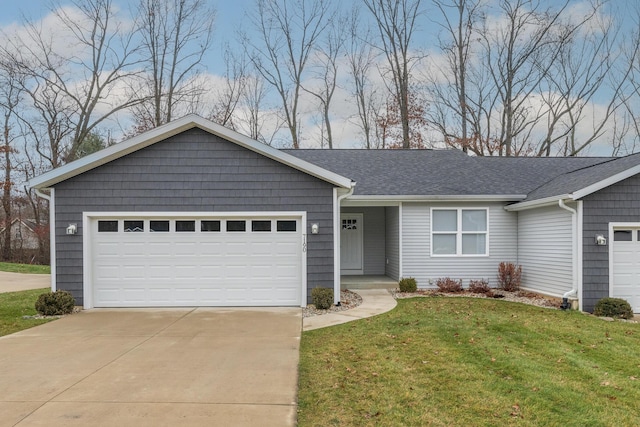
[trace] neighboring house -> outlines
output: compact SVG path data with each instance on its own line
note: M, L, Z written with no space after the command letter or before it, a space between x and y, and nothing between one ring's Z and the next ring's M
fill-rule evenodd
M392 278L415 277L420 288L434 287L437 278L486 279L495 287L498 263L505 261L523 265L523 287L548 295L578 299L580 309L591 311L597 299L608 296L624 297L640 313L640 154L619 158L519 158L473 157L451 150L277 150L192 114L34 178L29 184L51 200L52 289L68 289L85 308L157 306L305 306L314 287L331 287L338 302L341 275L377 275Z
M32 220L26 220L15 218L11 222L11 245L12 249L30 249L28 250L38 249L38 236L35 230L37 229L37 224ZM6 225L3 225L0 229L0 239L4 239L4 234L6 229Z

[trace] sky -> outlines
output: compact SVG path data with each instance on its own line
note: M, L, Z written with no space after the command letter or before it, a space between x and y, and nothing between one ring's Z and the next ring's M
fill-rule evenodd
M222 74L224 69L221 59L222 42L228 40L233 44L237 30L247 30L245 11L251 9L255 0L209 0L216 10L215 37L211 53L203 62L208 72L214 74ZM22 21L23 15L34 20L44 17L50 12L49 6L51 0L0 0L0 27L5 29L14 25L19 26ZM334 137L341 148L349 148L358 145L358 129L347 116L355 114L346 101L335 105L337 115L347 118L339 120L332 124L334 131ZM314 146L314 141L319 140L317 133L317 119L309 118L303 127L307 136L307 140L303 147ZM416 44L428 51L437 41L425 37L427 31L422 33ZM638 0L615 0L610 4L618 7L627 7ZM123 8L127 8L136 3L136 0L114 0L116 4ZM433 29L435 23L428 18L421 22L423 29ZM606 148L588 153L594 155L608 155ZM351 95L346 91L333 98L345 100ZM359 0L342 0L342 5L348 6L350 2ZM425 0L423 4L428 8L431 2ZM60 3L65 4L70 2L61 0ZM631 21L625 25L634 25ZM581 0L574 0L579 4ZM541 0L551 2L554 0Z

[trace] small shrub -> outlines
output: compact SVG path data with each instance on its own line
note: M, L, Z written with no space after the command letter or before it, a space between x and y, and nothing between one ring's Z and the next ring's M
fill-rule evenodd
M487 281L483 279L481 280L472 280L469 282L469 286L468 290L473 293L477 293L486 294L490 292L491 292L491 290Z
M441 292L450 293L456 293L463 292L462 280L455 280L447 277L445 278L441 278L437 279L436 284L438 288Z
M417 283L416 279L412 277L407 277L409 278L402 278L399 282L399 288L400 292L412 293L417 291Z
M62 315L72 313L75 305L75 300L69 291L59 290L55 292L44 293L39 296L35 304L35 309L42 315L52 316L53 315Z
M312 302L316 308L324 310L328 309L332 306L333 302L333 290L329 288L323 288L320 287L312 289L311 295L312 297Z
M597 302L594 308L594 315L601 317L607 317L629 319L633 318L634 316L631 306L626 300L619 298L603 298Z
M502 262L499 264L498 275L498 279L499 287L505 291L514 292L518 291L520 289L522 272L522 266L517 266L512 263Z

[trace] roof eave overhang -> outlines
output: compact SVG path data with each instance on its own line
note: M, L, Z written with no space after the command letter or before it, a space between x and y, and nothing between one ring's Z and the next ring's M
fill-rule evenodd
M508 211L519 211L537 208L555 205L557 205L559 200L575 200L575 197L571 194L565 194L533 200L521 202L506 206L504 207Z
M354 195L350 196L343 201L343 205L353 205L363 206L369 204L386 204L393 205L402 202L496 202L512 202L526 199L526 195L517 194L507 195L482 195L477 195Z
M339 187L348 189L356 185L352 180L264 144L196 115L189 115L139 135L128 140L112 146L43 174L30 180L27 186L37 189L49 188L60 182L78 175L119 158L185 131L196 127L221 137L245 148Z

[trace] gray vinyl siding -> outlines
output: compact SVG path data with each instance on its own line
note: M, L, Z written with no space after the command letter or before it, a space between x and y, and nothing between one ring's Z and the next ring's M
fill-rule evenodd
M503 261L510 262L517 262L517 214L503 210L504 204L500 203L404 203L402 210L402 273L404 277L415 277L419 287L424 288L434 287L438 278L449 277L456 280L462 279L464 287L468 286L468 281L482 279L488 280L491 286L496 286L496 276L499 263ZM463 257L430 257L430 207L475 208L489 208L489 256L471 257L467 256Z
M386 227L385 226L386 237L385 241L386 263L387 261L385 275L395 280L399 280L399 232L399 207L385 207Z
M572 245L572 214L567 211L556 206L552 206L518 212L518 263L523 267L522 286L528 289L553 296L559 296L572 289L573 272L572 267L573 258Z
M318 222L321 232L314 236L307 229L307 280L309 298L311 288L319 286L333 288L333 185L236 145L199 129L192 129L55 185L56 245L56 275L58 288L71 291L78 303L82 304L83 251L82 246L82 213L90 211L173 212L218 212L307 211L307 225ZM67 236L64 231L69 223L78 223L79 230L76 236Z
M583 287L583 310L592 312L595 304L600 299L609 296L609 247L612 243L614 236L608 236L608 227L610 222L626 222L635 223L640 222L640 176L636 175L583 198ZM598 233L608 237L608 244L604 246L595 245L595 237Z
M385 275L385 212L384 207L344 207L341 212L348 213L363 213L363 275Z

